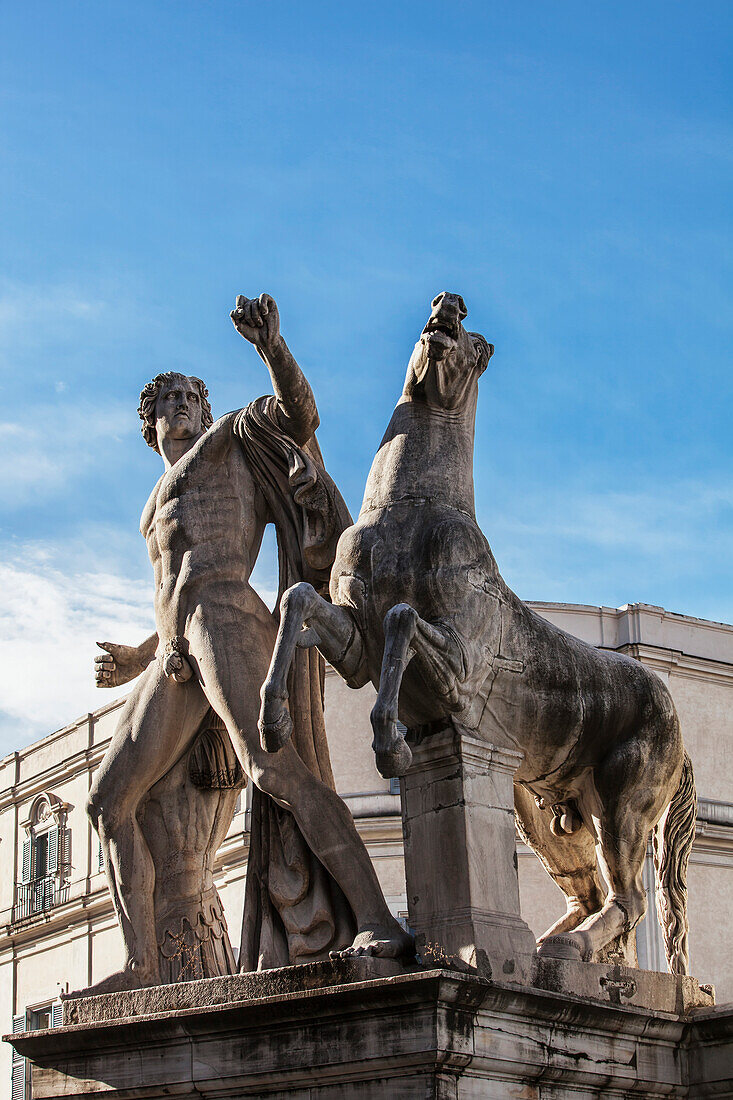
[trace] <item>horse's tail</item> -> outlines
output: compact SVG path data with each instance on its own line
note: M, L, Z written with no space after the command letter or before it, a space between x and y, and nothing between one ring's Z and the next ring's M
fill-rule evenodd
M665 952L670 972L674 974L687 974L688 968L687 870L695 833L696 813L696 793L692 763L685 751L679 784L671 802L653 832L653 852L656 880L656 905L665 945Z

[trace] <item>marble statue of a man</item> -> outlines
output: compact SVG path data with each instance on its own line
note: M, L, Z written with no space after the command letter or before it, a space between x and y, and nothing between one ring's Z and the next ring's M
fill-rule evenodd
M175 374L159 376L142 391L141 411L145 440L161 454L165 468L144 509L141 524L154 571L156 634L137 648L117 647L97 660L97 680L101 684L125 682L139 676L121 712L119 723L90 792L88 812L99 834L126 953L125 967L84 992L90 994L158 984L160 977L154 910L155 866L139 822L139 812L150 789L189 748L210 706L222 720L241 764L258 797L260 842L250 854L248 879L257 874L265 889L247 890L241 969L327 955L329 950L396 956L411 952L411 941L387 908L372 865L347 808L334 791L322 725L322 671L306 665L290 709L301 736L276 756L261 750L257 725L260 687L266 675L276 633L276 621L248 582L267 522L276 523L282 588L299 575L327 578L336 540L349 516L323 467L314 433L320 421L311 389L280 334L277 306L267 294L257 299L239 298L231 317L239 333L253 344L269 370L275 394L212 423L206 388L198 378ZM279 869L268 878L268 861L279 861ZM314 947L303 946L314 935L322 937Z

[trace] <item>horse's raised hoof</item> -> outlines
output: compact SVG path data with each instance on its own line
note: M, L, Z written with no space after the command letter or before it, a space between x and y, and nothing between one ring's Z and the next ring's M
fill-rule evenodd
M258 723L261 746L267 753L275 753L281 750L291 738L293 727L292 719L287 709L284 709L275 721L265 721L261 713Z
M575 961L583 961L584 955L584 950L581 944L573 934L557 934L543 941L538 947L537 953L539 957Z
M397 778L406 774L412 762L412 752L404 740L399 740L390 750L375 751L376 766L379 772L385 779Z

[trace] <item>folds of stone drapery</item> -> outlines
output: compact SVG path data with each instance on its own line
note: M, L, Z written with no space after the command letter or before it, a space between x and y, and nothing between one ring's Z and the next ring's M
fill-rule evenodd
M293 816L257 790L252 791L252 821L239 969L254 970L327 958L328 952L351 944L356 928L354 917L341 890L307 844ZM239 414L234 429L239 438L251 470L265 498L278 537L279 596L294 583L305 579L327 598L329 576L338 538L352 520L339 492L325 470L315 436L300 448L279 427L275 397L259 398ZM294 725L292 742L309 770L330 787L334 786L323 716L324 661L315 649L296 652L289 683L290 710Z

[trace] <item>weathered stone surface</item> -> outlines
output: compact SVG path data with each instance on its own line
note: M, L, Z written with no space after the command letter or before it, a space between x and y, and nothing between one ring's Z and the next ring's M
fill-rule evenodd
M687 1080L690 1084L690 1097L720 1096L728 1097L733 1096L733 1003L714 1008L700 1010L690 1015L694 1025L690 1029L686 1037Z
M372 465L358 521L341 534L332 567L329 604L304 582L284 594L278 640L264 688L260 721L264 746L275 753L288 739L287 678L295 652L315 644L352 687L372 681L379 693L372 715L377 766L385 777L406 774L412 757L397 723L428 731L451 720L490 744L518 750L524 756L516 772L516 813L523 834L568 897L567 914L542 936L544 954L599 960L614 954L633 962L633 930L647 908L641 873L650 833L654 830L664 938L670 969L683 974L687 969L686 868L694 832L695 794L691 763L683 747L677 715L668 690L654 673L620 653L598 650L541 619L506 586L474 514L473 453L478 383L494 350L481 335L465 331L466 306L459 294L439 293L411 357L402 394ZM503 865L511 852L508 831L486 821L486 853L507 847L497 861ZM424 852L436 869L430 889L439 898L450 850ZM446 795L470 802L467 771ZM604 887L596 862L596 843L601 851L608 889ZM413 827L405 845L424 843L425 836ZM455 826L456 842L471 815ZM473 882L470 905L478 905Z
M34 1100L58 1100L105 1095L123 1100L151 1100L162 1096L231 1098L249 1096L306 1100L374 1100L397 1096L402 1100L508 1100L575 1100L673 1097L682 1100L733 1096L733 1005L682 1016L584 1001L575 996L506 985L436 970L221 1004L191 1005L174 1013L154 1013L112 1022L69 1026L12 1037L19 1052L33 1059L32 1079ZM143 993L155 1003L154 989Z
M273 759L260 748L257 730L259 695L276 634L276 621L248 582L267 523L277 526L282 589L305 578L325 592L337 538L351 518L326 470L314 435L319 419L312 391L280 333L278 307L268 294L256 299L239 298L231 317L239 333L252 343L268 368L275 393L214 422L206 388L200 379L172 372L158 375L142 391L139 410L145 440L163 459L164 471L143 511L141 525L154 571L156 634L136 648L105 643L96 664L98 685L118 685L136 679L90 793L89 812L104 849L105 867L125 944L126 966L85 992L105 993L225 971L233 966L210 873L214 853L228 825L235 798L200 796L192 784L164 782L172 762L185 758L200 782L213 772L212 789L229 782L231 746L257 789L252 805L252 827L239 967L246 970L324 957L355 942L355 950L395 955L411 951L411 940L388 910L372 864L348 810L335 792L325 734L321 685L323 661L316 653L300 654L292 680L295 735L287 751ZM212 711L219 716L224 748L214 738L202 746L200 733ZM164 778L162 805L154 790ZM226 949L211 951L215 940Z
M411 925L419 951L427 963L459 959L475 968L481 975L501 981L528 981L535 952L535 938L520 913L513 802L513 775L521 761L521 754L493 746L453 722L420 738L409 738L414 762L401 781L406 883Z
M613 964L582 963L570 960L561 960L540 956L534 959L531 975L531 986L556 993L567 994L608 1004L642 1008L673 1015L684 1015L695 1009L712 1007L714 1003L714 990L708 986L702 988L696 978L685 975L673 975Z
M90 1024L149 1015L172 1015L188 1009L231 1004L341 985L402 974L405 970L396 960L362 956L330 960L284 968L231 975L196 981L183 981L175 984L67 1000L64 1005L64 1024Z

